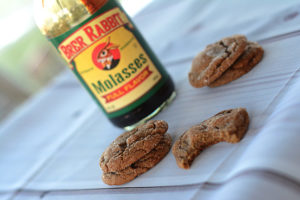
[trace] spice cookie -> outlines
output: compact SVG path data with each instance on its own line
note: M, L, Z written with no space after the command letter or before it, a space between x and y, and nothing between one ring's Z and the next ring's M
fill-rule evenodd
M100 166L104 172L115 172L124 169L132 164L151 151L161 140L166 132L168 128L168 124L164 121L160 120L153 120L141 125L137 127L131 131L124 133L115 139L105 151L102 155L100 159Z
M264 52L263 48L257 43L255 42L248 42L248 44L245 51L229 69L228 69L218 78L215 81L208 85L210 87L217 87L228 83L232 81L237 79L247 73L258 64L261 60L263 56Z
M242 139L246 132L248 128L249 122L249 117L247 111L243 108L238 108L236 109L226 110L219 113L197 125L193 126L182 135L180 137L175 143L172 148L172 152L176 160L177 164L180 168L188 169L192 163L195 158L206 148L214 144L221 142L237 143Z
M111 185L119 185L124 184L134 179L138 176L146 172L156 165L158 163L166 156L169 151L171 147L171 142L172 140L169 134L165 134L164 136L157 146L147 154L137 161L126 168L120 171L114 172L109 172L103 173L102 178L102 179L106 184Z
M199 53L194 59L192 63L192 67L189 73L189 78L190 84L194 87L198 88L209 85L224 73L238 58L244 51L247 45L247 40L245 36L241 35L236 35L229 37L227 37L213 44L207 46L205 50Z

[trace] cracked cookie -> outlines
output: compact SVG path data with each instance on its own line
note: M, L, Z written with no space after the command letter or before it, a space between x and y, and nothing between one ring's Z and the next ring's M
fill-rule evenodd
M137 161L126 168L122 170L115 172L109 172L103 173L102 178L103 182L109 185L119 185L124 184L134 179L138 176L146 172L156 165L157 164L166 156L169 151L171 147L171 142L172 140L170 135L169 134L165 134L161 141L157 144L157 146L144 156Z
M236 143L240 141L244 136L248 128L249 122L249 117L246 109L242 108L232 109L223 111L206 120L199 124L192 127L184 133L180 137L174 144L172 148L172 152L176 160L177 164L180 168L186 169L190 168L193 161L204 149L214 144L221 142Z
M257 43L255 42L248 42L245 52L240 56L232 66L228 69L218 78L215 81L208 85L210 87L217 87L228 83L237 79L247 73L258 64L261 60L263 56L264 52L263 48Z
M164 121L160 120L153 120L141 125L130 131L124 133L115 139L106 150L105 150L100 159L100 166L104 172L114 172L122 170L129 166L150 152L161 140L166 132L168 128L168 124Z
M224 38L221 40L213 44L207 46L205 50L199 53L193 60L191 70L188 75L191 86L198 88L206 86L212 83L226 71L238 58L244 51L247 45L247 40L245 36L241 35L236 35Z

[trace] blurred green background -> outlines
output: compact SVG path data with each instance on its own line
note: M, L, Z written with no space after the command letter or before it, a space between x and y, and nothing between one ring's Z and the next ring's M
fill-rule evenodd
M0 33L0 120L4 118L27 99L43 88L46 85L58 74L63 70L67 69L66 65L55 50L40 32L34 23L33 14L33 0L12 0L8 1L0 1L0 26L2 27ZM132 17L152 0L120 0L125 9Z

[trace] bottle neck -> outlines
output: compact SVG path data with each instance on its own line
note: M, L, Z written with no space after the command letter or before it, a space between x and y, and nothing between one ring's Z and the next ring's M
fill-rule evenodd
M37 4L35 10L35 16L37 24L43 34L50 38L56 37L63 34L75 26L79 24L89 17L98 10L105 4L109 1L107 0L37 0Z
M90 14L93 14L98 10L105 4L109 1L107 0L81 0L81 1L86 7Z

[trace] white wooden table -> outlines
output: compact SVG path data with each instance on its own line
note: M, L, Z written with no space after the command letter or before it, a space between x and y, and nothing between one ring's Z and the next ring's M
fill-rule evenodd
M259 1L179 0L156 0L133 19L174 80L178 96L168 109L159 114L156 118L168 120L170 127L169 131L174 139L190 126L226 108L242 106L247 108L252 120L249 132L241 144L235 147L225 144L220 144L208 151L195 163L195 167L188 173L176 169L173 156L169 154L161 164L133 182L121 187L104 186L101 180L101 171L97 164L101 154L111 140L121 134L122 130L112 126L69 70L64 72L48 87L31 99L0 127L0 199L26 199L155 199L241 199L247 197L256 198L299 199L300 193L300 172L296 168L300 162L299 156L292 159L288 155L295 153L294 146L300 146L300 141L289 138L290 146L282 154L264 155L265 150L261 150L261 159L274 156L273 163L264 163L258 160L252 168L249 160L256 158L253 151L249 152L247 147L252 144L258 152L263 145L257 145L267 137L262 126L268 122L277 124L276 112L280 112L281 120L292 121L288 116L297 116L300 106L297 102L299 95L292 93L300 87L300 55L300 26L300 1L291 1L271 0ZM223 37L237 33L244 34L251 40L260 42L266 50L265 58L261 64L245 77L226 86L214 89L195 89L188 85L187 75L193 57L208 44L217 41ZM287 123L282 130L300 131L300 125L289 128ZM229 166L241 161L245 162L232 171ZM294 113L284 111L287 106L293 106ZM219 160L215 164L216 168L209 167L213 159ZM279 159L283 159L284 166L280 165ZM275 148L271 144L264 148ZM169 178L160 179L162 174ZM177 174L167 168L174 168ZM263 74L267 69L271 74ZM232 161L233 156L240 159ZM147 180L155 181L151 185ZM282 126L275 129L280 131ZM284 106L280 102L287 102Z

